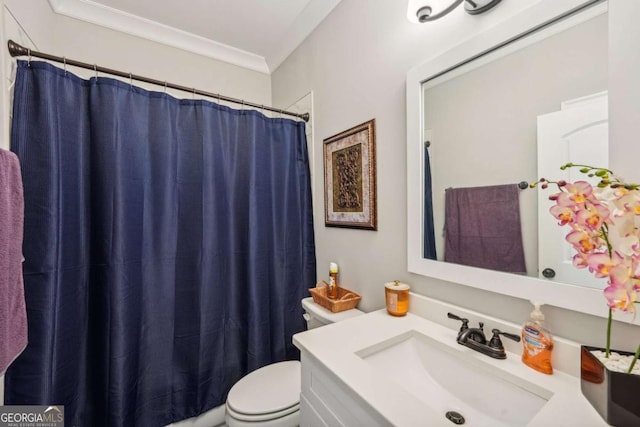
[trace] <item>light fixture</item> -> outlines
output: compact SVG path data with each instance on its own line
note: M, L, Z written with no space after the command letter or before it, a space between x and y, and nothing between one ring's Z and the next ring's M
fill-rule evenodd
M465 11L470 14L475 15L483 13L491 9L501 2L501 0L413 0L409 0L407 15L409 21L417 23L422 23L436 20L446 15L452 11L462 3L464 2Z

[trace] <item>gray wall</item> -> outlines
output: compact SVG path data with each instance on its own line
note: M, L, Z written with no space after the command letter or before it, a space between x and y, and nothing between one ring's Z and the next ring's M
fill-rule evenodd
M616 172L631 181L640 182L640 173L638 172L637 159L640 159L640 145L637 140L640 133L640 85L638 78L640 67L640 57L638 45L640 38L640 27L634 19L640 12L640 1L622 1L612 0L609 9L610 20L609 33L610 46L609 53L609 66L610 140L620 142L610 153L610 164L616 165Z
M321 140L372 118L377 119L378 232L324 227L323 176L317 172L313 180L318 279L326 279L329 261L336 261L340 267L342 285L362 294L361 308L368 311L383 307L383 283L395 279L407 282L419 293L515 322L525 321L532 306L526 301L447 282L430 279L407 273L406 204L406 135L405 82L407 70L438 55L477 33L506 19L533 3L516 1L502 2L499 7L484 15L468 17L460 8L445 18L428 24L410 24L406 18L406 2L379 0L343 0L313 33L305 41L272 75L272 92L275 105L286 105L309 91L314 91L315 171L323 171ZM620 44L609 54L617 56L609 64L609 97L622 96L621 92L629 90L637 92L640 84L633 76L638 74L640 64L632 40L638 41L639 30L633 28L634 18L640 11L640 2L612 1L610 7L610 41ZM604 345L605 319L553 307L543 307L550 330L558 335L595 345ZM614 327L613 345L622 349L636 349L640 328L620 323ZM624 115L638 117L640 96L627 100ZM629 144L636 144L625 124L619 123L615 136L624 135ZM640 180L637 169L628 178ZM618 60L617 55L626 56L624 60ZM617 7L626 9L619 13Z

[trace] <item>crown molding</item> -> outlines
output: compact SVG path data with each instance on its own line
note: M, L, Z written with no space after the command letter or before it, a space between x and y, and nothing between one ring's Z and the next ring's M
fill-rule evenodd
M55 13L81 20L135 36L198 54L266 74L270 73L265 57L248 52L184 31L103 5L89 0L48 0Z

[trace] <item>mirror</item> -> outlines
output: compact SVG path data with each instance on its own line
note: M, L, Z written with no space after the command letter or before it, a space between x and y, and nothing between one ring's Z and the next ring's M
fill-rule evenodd
M553 190L523 189L516 191L516 184L536 179L542 169L545 177L556 179L561 177L560 165L569 161L583 163L575 157L564 159L557 157L543 160L537 155L539 146L545 141L539 141L538 122L548 115L557 115L563 103L607 90L607 13L583 15L584 20L575 19L575 25L558 32L548 31L549 36L541 35L522 46L500 49L426 82L422 86L424 140L429 142L436 255L439 261L448 261L542 278L541 272L553 265L556 277L579 286L593 276L570 265L566 270L552 264L539 265L538 213L548 216L549 201L543 197L538 207L538 193L548 196ZM463 211L450 211L450 228L465 227L476 236L488 231L492 236L482 241L487 245L461 245L459 241L478 242L475 238L450 238L445 252L445 192L451 206L457 206ZM497 203L488 202L488 197L499 197L503 206L519 204L520 225L510 212L499 212ZM495 190L480 188L505 184L513 185L513 192L494 194ZM467 197L483 198L473 202L476 212L469 212ZM540 244L540 254L556 252ZM510 234L495 238L495 232L501 229ZM563 234L559 241L553 240L553 244L563 247ZM595 165L607 167L598 156ZM547 162L546 168L536 168L540 161ZM572 270L586 274L570 276ZM554 231L565 232L555 225ZM482 215L496 219L491 222Z
M534 44L564 32L569 34L577 24L604 25L606 34L607 2L600 0L568 0L560 2L553 0L542 0L476 37L433 59L410 70L407 76L407 158L408 200L407 204L408 226L408 268L409 272L520 298L604 317L608 314L601 289L537 278L537 194L538 190L523 190L521 202L525 210L533 211L533 221L524 232L527 246L534 242L532 269L536 273L531 275L513 274L423 258L422 222L423 214L424 140L433 138L434 148L440 137L434 123L430 123L429 109L423 99L426 91L445 90L447 82L451 84L469 70L461 70L460 65L478 69L496 59L488 57L487 52L501 58L527 47L535 49ZM511 135L498 153L482 162L492 168L465 174L449 163L448 169L455 169L446 183L434 175L433 182L443 188L516 183L538 177L535 132L534 143L525 141L531 137ZM560 92L560 98L550 101L542 100L543 106L526 107L519 105L508 110L513 116L526 115L534 127L537 117L560 109L560 102L606 90L606 50L606 46L600 46L604 76L574 92L561 93L565 88L551 88L533 92L535 96L550 92ZM456 109L452 114L456 115L455 127L463 127L468 120L478 121L489 120L493 107L484 108L475 106L476 112L461 114ZM476 88L450 90L439 98L457 97L459 103L477 93ZM528 77L537 71L535 65L525 68L524 74L514 79L521 84L519 91L530 90ZM473 148L484 149L493 142L490 133ZM613 318L625 322L640 323L638 318L632 319L615 313ZM431 160L432 169L440 161L448 165L436 151ZM520 163L506 173L508 168L506 159L517 158ZM504 94L494 93L494 103ZM503 76L493 75L486 79L503 79ZM461 150L454 150L456 156L465 155ZM510 118L501 118L502 128ZM431 134L424 134L424 129L433 129ZM467 181L452 181L466 176ZM440 107L432 107L438 116ZM454 102L448 108L459 108Z

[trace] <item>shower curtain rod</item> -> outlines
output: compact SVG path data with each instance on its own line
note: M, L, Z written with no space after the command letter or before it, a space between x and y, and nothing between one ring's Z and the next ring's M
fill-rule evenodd
M296 113L250 102L230 97L180 85L120 71L96 65L65 58L31 50L20 45L9 39L8 44L9 53L13 57L22 56L35 57L69 65L83 68L117 76L165 87L191 93L197 95L204 96L215 99L251 107L263 110L267 110L281 114L296 117L308 122L310 117L309 113Z

